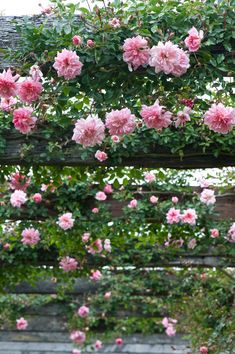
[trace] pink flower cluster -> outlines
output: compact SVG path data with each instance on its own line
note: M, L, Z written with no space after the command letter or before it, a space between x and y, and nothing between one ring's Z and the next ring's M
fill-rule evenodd
M170 208L166 215L167 222L168 224L179 223L180 221L184 223L187 223L191 225L196 225L197 215L195 210L190 208L183 211L182 215L180 209Z
M161 130L162 128L166 128L172 123L171 119L172 117L172 113L168 111L165 111L164 107L159 105L159 101L157 101L151 106L143 106L141 111L140 113L145 123L148 128L154 128L158 130Z
M57 71L57 73L59 77L63 76L66 80L74 79L77 76L81 74L82 67L83 65L80 61L79 55L78 57L76 53L77 52L70 51L66 49L63 49L62 52L58 53L56 57L55 58L55 62L53 66Z
M15 190L12 194L10 200L11 205L14 207L20 208L22 205L26 203L27 199L26 193L24 191L20 190Z
M218 104L213 104L209 110L205 113L204 118L204 122L209 128L211 130L219 133L226 134L230 132L235 124L235 108L229 107L224 106L224 105L220 103Z
M184 111L179 111L177 114L177 115L175 119L175 125L178 129L179 126L183 126L187 123L186 122L190 121L190 117L189 113L191 112L191 108L187 107L186 107L182 110Z
M125 134L131 134L134 130L136 126L135 119L136 118L131 112L128 108L124 108L120 110L113 110L109 113L106 113L106 119L105 124L108 129L111 136L121 136Z
M150 51L149 65L155 68L155 73L163 72L166 74L172 74L178 77L184 74L190 66L189 62L189 58L187 54L181 49L170 41L168 41L165 43L159 42L157 46L153 46Z
M123 55L123 59L128 65L129 70L132 71L132 67L135 71L138 67L147 65L149 61L149 54L150 50L148 46L148 43L146 39L138 35L138 36L130 38L128 38L124 41L123 50L124 51Z
M192 27L188 32L189 36L185 39L185 44L190 52L195 52L199 50L201 43L202 38L203 40L203 32L201 29L198 33L198 30L194 27Z
M75 258L74 258L67 256L61 259L63 260L60 261L60 265L62 269L66 272L72 271L77 269L78 265L78 263Z
M72 217L72 213L67 213L63 214L63 215L59 217L58 224L63 230L67 230L72 228L74 224L74 219Z
M73 140L77 143L82 145L85 147L92 147L98 144L101 144L104 139L105 135L104 130L105 132L105 127L101 119L100 119L96 116L89 115L87 119L81 119L77 120L73 133L72 140Z
M23 107L15 110L14 109L13 116L13 123L16 129L20 131L22 134L26 134L30 132L35 126L35 124L37 120L37 118L32 116L33 108Z
M95 240L92 244L87 247L88 252L92 254L93 255L98 254L96 253L101 253L103 251L103 247L102 240L100 239L96 239L98 240Z
M96 200L101 201L105 201L107 199L107 195L102 191L100 191L96 193L95 198Z
M37 244L40 240L40 235L39 231L33 228L23 229L21 236L22 234L22 238L21 242L25 245L28 245L33 246Z
M166 317L162 319L162 324L166 329L166 331L165 331L167 335L171 337L174 336L175 336L176 332L175 326L177 322L177 320L175 319L170 318Z

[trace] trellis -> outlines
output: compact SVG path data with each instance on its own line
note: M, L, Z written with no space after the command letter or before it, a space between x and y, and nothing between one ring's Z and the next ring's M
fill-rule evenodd
M130 166L139 167L187 169L235 166L235 144L231 146L230 152L222 153L216 158L212 147L206 151L189 148L184 151L183 155L173 154L167 148L153 144L151 153L141 153L131 157L124 157L119 163L107 160L101 163L94 158L91 153L85 160L82 156L83 150L68 140L72 133L72 128L65 133L62 129L58 131L59 137L56 141L60 147L60 152L52 151L51 155L48 151L49 142L43 136L36 132L27 137L12 131L3 133L4 142L0 154L0 164L5 165L30 166L38 165L51 166L88 166L92 167L103 166ZM167 252L163 255L156 253L147 266L154 268L161 267L182 267L188 268L197 267L208 268L215 267L222 270L226 261L226 267L235 267L235 261L233 257L222 253L211 247L208 252L195 255L188 252L176 252L167 259ZM235 199L234 188L217 197L216 212L215 219L220 220L229 219L235 221ZM1 17L0 21L3 25L0 29L0 48L15 47L20 39L16 34L12 19L19 23L23 23L22 18L7 18ZM37 283L36 287L26 284L20 284L14 289L9 289L10 292L17 294L21 293L30 294L35 293L52 294L56 292L56 286L51 280ZM41 257L40 252L36 261L32 259L22 260L22 264L29 264L35 266L55 266L57 254L55 250L49 250L45 257ZM123 209L128 202L121 202L110 197L107 202L113 218L123 218ZM163 199L176 195L180 198L185 198L185 193L174 193L158 191L150 191ZM112 267L112 262L107 259L91 260L90 261L91 266L100 267L107 265ZM227 54L227 50L220 46L215 46L211 55ZM12 216L12 220L29 220L27 210L22 209L22 214L16 217ZM139 191L137 186L133 194L140 200L143 194L150 194L149 190ZM146 263L141 264L141 259L137 257L137 259L132 261L132 265L137 268L145 267ZM48 215L56 215L52 199L47 210ZM81 291L81 281L79 280L71 294L76 295ZM85 285L81 292L91 292L95 290L97 286ZM94 201L88 198L83 204L91 209ZM28 20L37 23L42 22L39 16ZM34 145L30 152L30 159L25 148L30 145ZM10 267L3 262L0 262L2 269ZM36 220L42 220L46 217L38 215ZM5 68L9 63L3 62L0 66ZM230 51L229 55L234 56L234 52ZM149 219L149 223L157 221ZM232 46L235 44L233 39Z

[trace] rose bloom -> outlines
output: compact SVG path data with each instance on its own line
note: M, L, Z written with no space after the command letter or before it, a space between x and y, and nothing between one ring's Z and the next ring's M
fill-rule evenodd
M80 61L75 51L70 51L66 49L63 49L59 54L58 52L56 57L55 58L55 62L53 66L57 71L58 76L61 77L63 76L66 80L74 79L77 76L81 74L82 67L83 65Z
M94 345L95 349L98 350L102 348L103 346L102 342L100 340L96 340L95 344Z
M82 43L82 39L79 35L75 35L74 37L73 35L72 41L75 46L80 46Z
M107 198L106 194L104 192L100 191L96 193L95 198L96 199L99 201L105 201Z
M97 253L101 253L103 249L102 240L100 239L98 239L94 241L91 245L87 247L89 253L91 253L93 255Z
M198 30L194 27L192 27L188 32L189 36L184 40L185 44L190 52L195 52L199 50L201 43L202 38L203 40L203 32L201 29L198 33Z
M111 18L113 19L109 20L109 25L114 28L116 29L117 28L121 26L120 21L118 18Z
M147 183L150 183L156 181L156 176L154 174L150 173L145 173L144 178Z
M158 130L160 130L163 128L167 128L172 122L171 117L172 119L172 113L168 111L165 111L163 106L160 106L158 101L157 101L151 106L145 106L147 105L142 106L142 110L141 110L140 114L148 128L154 128Z
M63 230L67 230L72 228L74 224L74 219L72 217L72 213L67 213L63 214L63 215L59 217L58 224Z
M78 312L77 312L80 317L84 318L88 316L89 312L89 308L86 306L85 305L81 306L78 310Z
M194 238L190 240L188 244L188 248L193 249L196 247L197 243L196 239Z
M111 298L111 292L107 292L104 294L104 298L107 300Z
M87 46L91 48L95 45L95 43L92 39L88 39L87 42Z
M4 251L5 250L9 250L10 248L10 244L9 243L5 243L3 246Z
M92 209L92 213L96 214L99 213L99 208L96 208L96 207Z
M116 135L112 135L114 136L111 136L111 140L115 143L119 143L120 142L120 138Z
M233 223L228 232L229 241L233 243L235 243L235 223Z
M22 236L21 242L25 245L29 245L32 246L37 244L40 240L40 235L39 231L33 228L23 229L21 236Z
M84 243L88 242L89 239L91 235L89 235L91 234L87 232L82 235L82 240Z
M39 97L43 89L42 85L40 82L33 80L30 78L21 83L19 83L18 94L22 102L31 103L34 101L36 101Z
M77 344L82 344L84 343L86 339L86 335L85 333L81 331L75 330L76 331L72 331L72 333L70 335L70 339Z
M4 98L8 99L12 96L16 96L17 95L18 85L16 82L16 80L21 76L17 75L13 76L10 67L6 72L5 70L1 73L0 74L0 96Z
M198 180L200 184L200 187L203 188L208 188L210 185L211 184L210 181L204 178L199 178Z
M208 352L208 348L205 346L201 346L199 350L201 354L202 353L203 354L207 354Z
M176 332L176 330L172 324L170 324L166 329L166 331L165 331L168 337L169 336L170 337L175 336Z
M195 210L193 209L186 209L188 210L184 210L182 215L181 216L181 220L183 223L187 223L191 225L195 225L196 223L197 215Z
M32 66L31 67L29 73L34 81L39 81L43 78L43 74L40 69L38 65L34 65Z
M85 147L92 147L98 144L101 144L104 139L105 135L105 128L104 124L101 119L98 118L98 116L94 116L90 115L87 119L81 119L77 120L73 133L74 133L71 139Z
M32 117L33 108L29 108L23 107L24 108L19 108L13 111L13 122L15 129L19 130L22 134L26 134L30 132L35 126L37 119L36 117Z
M171 224L180 222L181 218L180 210L174 208L170 208L166 215L167 223Z
M63 258L62 258L60 262L60 265L62 269L66 272L72 271L77 269L78 263L75 258L74 258L67 256Z
M189 112L190 114L191 110L189 107L186 107L182 110L184 111L179 111L177 114L177 116L175 120L175 125L178 129L179 126L183 126L187 123L186 122L190 121L190 117Z
M26 193L24 191L20 190L15 190L12 194L10 200L11 205L14 207L20 208L22 205L26 203L27 199Z
M179 200L178 201L178 197L174 196L172 198L172 202L175 204L177 204Z
M81 351L77 349L73 349L72 352L72 354L81 354Z
M95 158L99 160L101 162L105 161L108 157L108 155L103 151L97 150L95 154Z
M210 235L212 238L216 238L219 237L219 230L215 228L214 229L210 229Z
M130 201L128 205L128 208L136 208L138 204L137 200L135 199L134 199Z
M42 199L42 195L39 193L35 193L32 197L33 201L36 203L41 203Z
M200 197L200 201L206 204L206 205L215 204L216 200L214 193L214 191L210 189L204 189L201 193Z
M109 113L106 113L106 119L105 124L108 129L111 136L115 135L120 136L124 135L125 134L131 134L134 130L136 125L135 120L135 115L131 114L131 112L128 108L124 108L120 110L113 110Z
M163 71L166 75L171 73L176 76L180 76L188 70L189 66L189 59L183 50L178 48L178 46L173 44L170 40L165 43L159 42L157 46L153 46L150 51L149 65L154 67L156 73Z
M150 201L152 204L156 204L157 203L159 198L153 195L150 197Z
M17 173L12 173L10 177L11 177L10 184L10 188L13 189L21 190L25 191L29 185L31 180L26 176L20 173L21 172L15 172Z
M26 321L22 316L21 318L17 319L16 322L16 326L18 330L26 330L26 329L28 325L27 319Z
M113 192L113 190L112 185L109 184L105 185L105 186L103 191L107 194L112 194Z
M112 250L111 245L111 241L109 239L105 239L104 244L104 249L105 251L110 253Z
M90 279L96 281L100 280L102 277L102 273L98 270L94 270L96 271L91 271L91 274Z
M123 345L123 339L121 338L116 338L115 341L116 345L121 346Z
M149 60L149 54L150 50L148 46L148 43L146 39L138 35L138 36L130 38L128 38L124 41L123 50L124 51L123 55L123 59L128 65L129 70L132 71L132 67L135 71L138 67L142 66L147 65Z
M9 98L2 98L0 102L0 109L3 111L9 112L10 111L12 106L14 106L17 102L17 100L15 98L11 97Z
M205 113L204 118L204 124L206 124L209 128L211 130L218 133L226 134L230 132L235 124L235 109L232 107L227 107L220 103L218 104L213 104L209 110Z

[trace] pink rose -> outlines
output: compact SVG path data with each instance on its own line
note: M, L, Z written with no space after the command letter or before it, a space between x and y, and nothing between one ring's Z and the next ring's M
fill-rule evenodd
M188 248L193 249L196 247L197 243L196 239L194 238L190 240L188 244Z
M159 198L153 195L150 197L150 201L152 204L156 204L157 203Z
M112 185L108 184L106 184L103 191L107 194L112 194L113 192L113 190Z
M187 223L191 225L195 225L196 224L197 216L196 211L193 209L186 209L188 210L184 210L182 215L181 216L181 220L183 223Z
M15 96L17 95L18 85L16 82L20 76L18 75L13 76L10 67L7 71L3 70L3 71L0 75L0 96L4 98L8 99L13 96Z
M72 354L81 354L81 351L77 349L73 349L72 352Z
M95 198L96 199L99 201L105 201L107 198L106 194L104 192L100 191L96 193Z
M149 57L149 53L150 49L149 49L147 40L139 35L131 38L127 38L124 42L123 49L124 53L123 54L123 59L128 65L129 70L132 71L132 67L135 71L139 66L144 66L148 64Z
M154 104L154 105L149 106L143 105L140 114L148 128L154 128L157 130L161 131L163 127L164 128L167 128L172 122L172 113L168 111L166 111L164 107L159 105L158 99Z
M168 337L169 336L170 337L175 336L176 332L176 330L173 325L169 325L166 329L166 331L165 331Z
M41 203L42 199L42 195L39 193L35 193L32 197L33 201L36 203Z
M215 204L216 200L214 193L214 191L210 189L204 189L201 194L200 197L200 201L206 204L206 205Z
M210 130L211 130L218 133L225 134L229 133L233 128L235 124L235 108L231 107L227 107L220 103L218 104L213 104L209 110L205 113L204 118L204 124L208 126Z
M33 228L27 228L22 231L22 237L21 241L24 245L28 245L33 246L37 244L40 240L40 235L39 231Z
M72 217L72 213L68 212L70 213L66 213L59 217L58 224L63 230L67 230L72 228L74 224L74 219Z
M152 173L145 173L144 178L147 183L152 183L152 182L156 181L156 176Z
M174 196L172 198L172 202L175 204L177 204L179 200L178 197Z
M96 214L99 213L99 208L96 208L96 207L92 209L92 213Z
M201 29L198 33L198 30L194 27L192 27L188 32L189 36L185 39L185 44L189 50L191 52L195 52L199 50L201 43L202 38L203 40L203 32Z
M113 135L112 134L111 139L114 143L119 143L120 141L120 140L119 136L115 135Z
M82 44L82 40L80 36L78 35L74 35L72 39L73 44L76 46L80 46Z
M104 244L104 249L105 251L110 253L112 250L111 245L111 241L109 239L105 239Z
M179 223L181 219L181 217L180 210L174 208L170 208L166 215L167 223L171 224L175 223Z
M16 326L18 330L26 330L26 329L28 325L27 319L26 321L22 316L21 318L16 320Z
M13 112L13 123L16 130L18 130L23 134L25 134L30 133L35 126L37 119L36 117L32 117L33 110L31 109L33 108L23 107L21 108L15 109Z
M77 76L81 74L81 72L83 65L80 61L79 55L78 57L76 53L77 52L70 51L66 49L63 49L62 52L58 53L56 57L55 58L55 62L53 65L54 69L56 69L58 77L64 77L65 81L66 80L74 79Z
M129 208L136 208L138 204L137 200L135 199L134 199L130 201L128 205Z
M91 48L92 47L96 44L95 43L92 39L88 39L87 42L87 46Z
M97 150L95 154L95 158L99 160L101 162L105 161L108 157L108 155L103 151Z
M118 18L111 18L113 19L109 20L109 25L114 28L116 29L117 28L121 26L120 21Z
M208 352L208 348L205 346L201 346L199 350L201 354L202 353L203 354L207 354Z
M15 190L12 194L10 200L11 205L14 207L20 208L22 205L26 203L27 199L26 193L24 191L20 190Z
M78 315L83 318L87 317L89 313L89 309L88 307L83 305L84 306L81 306L78 310Z
M104 295L105 300L107 300L111 298L111 292L106 292Z
M43 89L43 87L41 83L30 78L29 78L24 81L25 82L19 83L18 94L22 102L31 103L34 101L38 100L39 97Z
M78 266L78 262L76 261L77 260L71 257L67 256L61 259L63 260L60 261L60 265L62 269L66 272L72 271L77 269Z
M214 229L210 229L210 234L212 238L216 238L219 237L219 230L215 228Z
M84 343L86 339L86 335L85 333L81 331L75 330L76 331L72 331L72 333L70 335L70 339L77 344L82 344Z
M121 346L123 345L123 339L121 338L116 338L115 341L116 345Z
M98 350L102 348L103 346L102 342L100 340L96 340L95 344L94 345L95 349Z
M99 116L94 115L94 116L91 115L87 117L89 118L83 119L79 119L76 123L73 132L72 140L73 140L78 144L84 145L82 146L84 147L92 147L98 144L99 145L101 144L105 137L105 126L101 119L97 117Z
M89 235L91 234L87 232L82 235L82 240L84 243L88 242L89 239L91 235Z
M10 244L9 243L5 243L3 246L4 251L5 250L9 250L10 248Z
M131 134L134 130L136 126L135 119L136 117L131 112L128 108L124 108L120 110L112 110L111 112L107 113L106 114L106 119L105 123L106 127L109 129L109 133L111 136L118 135L116 136L121 136L127 134Z
M102 277L102 273L98 270L93 271L91 273L91 275L90 279L96 281L100 280Z

